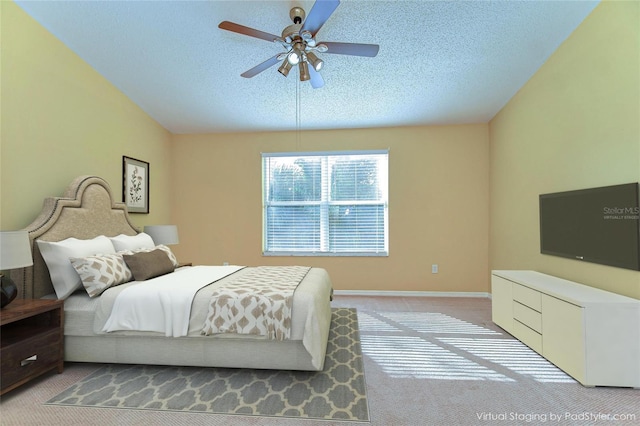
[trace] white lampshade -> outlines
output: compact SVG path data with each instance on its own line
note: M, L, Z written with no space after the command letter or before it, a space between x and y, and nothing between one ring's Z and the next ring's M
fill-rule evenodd
M33 262L29 238L27 231L20 230L22 231L4 231L0 232L0 270L7 270L31 266Z
M167 245L178 244L179 242L177 227L176 225L150 225L144 227L144 232L151 236L155 244L159 245L160 244Z

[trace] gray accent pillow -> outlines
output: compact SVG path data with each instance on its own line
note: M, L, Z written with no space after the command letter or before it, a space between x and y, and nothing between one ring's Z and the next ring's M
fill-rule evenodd
M121 255L132 273L134 280L138 281L142 281L169 273L173 272L175 268L173 263L165 251L159 249L158 249L147 252L141 252L130 255Z
M177 259L169 247L165 245L159 245L152 248L140 248L133 250L128 250L118 251L118 253L123 254L129 255L141 252L149 252L158 249L166 252L170 259L173 263L176 268L180 265Z

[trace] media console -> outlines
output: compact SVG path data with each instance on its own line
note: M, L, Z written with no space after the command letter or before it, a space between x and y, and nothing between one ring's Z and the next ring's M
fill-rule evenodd
M585 386L608 386L640 388L640 300L627 297L534 271L518 270L493 270L492 275L492 320L496 324L564 371Z

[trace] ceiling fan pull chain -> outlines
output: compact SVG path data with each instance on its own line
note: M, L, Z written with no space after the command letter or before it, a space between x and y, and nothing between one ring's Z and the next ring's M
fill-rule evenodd
M300 80L296 80L296 93L295 91L296 96L296 152L301 150L301 117L300 118L301 112L300 85Z

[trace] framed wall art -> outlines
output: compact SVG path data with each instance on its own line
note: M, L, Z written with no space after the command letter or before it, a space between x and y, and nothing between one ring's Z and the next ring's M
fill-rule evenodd
M122 165L123 171L123 201L126 205L129 213L149 213L149 163L123 155L123 161Z

